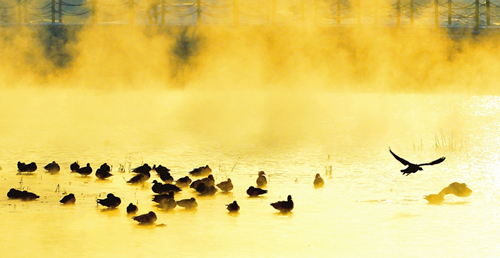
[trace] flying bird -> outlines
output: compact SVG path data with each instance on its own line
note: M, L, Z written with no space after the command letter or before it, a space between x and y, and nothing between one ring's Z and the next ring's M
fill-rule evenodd
M393 153L391 149L389 148L390 153L400 162L404 165L408 166L408 167L400 171L404 174L403 175L407 176L412 173L416 173L417 171L422 170L421 166L430 165L435 165L441 163L445 160L445 157L442 157L438 159L428 163L414 164L398 156L394 153Z

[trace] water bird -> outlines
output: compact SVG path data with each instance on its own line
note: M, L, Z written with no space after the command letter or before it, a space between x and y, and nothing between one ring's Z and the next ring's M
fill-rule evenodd
M142 184L150 178L150 174L149 172L147 173L140 173L136 175L127 181L128 184L136 185L138 184Z
M291 211L294 207L294 204L291 195L288 195L287 200L285 201L280 201L273 203L270 204L272 207L278 210L282 213L287 213Z
M70 168L71 172L77 172L80 168L80 166L77 161L73 163L70 165Z
M127 206L126 210L128 215L129 214L136 214L138 211L138 207L132 203L131 203Z
M18 161L17 165L18 169L18 172L26 172L31 173L37 170L37 166L35 162L32 162L28 164L26 164L23 162Z
M45 166L44 167L45 170L47 170L47 172L52 173L58 173L60 171L60 167L59 164L58 164L54 161L50 163Z
M142 165L133 169L132 172L137 173L145 174L149 174L152 169L147 163L146 163Z
M438 159L428 163L414 164L398 156L394 153L393 153L391 149L389 148L390 153L399 161L404 165L409 166L401 171L403 175L407 176L412 173L416 173L417 171L422 170L421 166L430 165L435 165L440 163L444 161L446 157L442 157Z
M177 179L175 185L179 187L188 187L192 182L192 180L188 177L190 176L187 176Z
M22 191L12 188L11 188L7 194L7 197L10 199L20 199L24 201L31 201L35 200L40 197L39 196L31 192L25 191L27 190Z
M217 191L218 190L214 187L216 186L210 185L208 186L203 183L199 183L195 190L203 196L214 196Z
M225 205L227 206L227 210L231 213L235 213L239 211L240 210L240 206L238 205L236 201L233 201L232 203Z
M177 205L184 208L189 210L190 209L195 209L198 205L195 198L193 197L189 199L184 199L177 201Z
M261 188L266 186L267 184L267 179L264 171L260 171L258 174L258 177L256 181L258 187Z
M91 174L92 173L92 169L89 163L86 163L88 164L84 167L80 167L77 171L77 173L83 176L87 176Z
M232 190L234 187L230 178L228 178L227 181L220 182L220 183L216 185L219 188L224 192L228 192Z
M212 174L211 174L207 176L207 177L193 181L190 185L190 188L196 189L196 188L200 183L204 183L207 186L214 186L215 184L215 180Z
M169 193L160 194L156 195L154 195L152 201L160 204L162 202L166 200L173 199L174 199L174 194L173 192L169 192Z
M103 199L99 199L98 198L97 203L100 204L109 208L115 208L121 204L121 200L120 198L115 196L111 193L109 193L108 195L107 193L107 198Z
M251 186L246 190L248 191L246 191L248 195L252 197L256 197L263 194L267 193L267 190L264 190L260 188L256 188L256 187Z
M430 194L425 196L425 197L423 198L427 200L429 204L441 204L444 200L445 193L441 192L437 194Z
M158 203L158 208L168 211L172 210L177 206L177 202L172 198L170 199L164 199Z
M113 176L110 172L111 170L110 166L106 163L103 163L100 168L97 169L95 174L97 178L101 179L105 179L110 177Z
M156 214L152 211L148 212L150 213L144 214L137 216L132 217L135 221L139 222L140 225L149 225L154 223L157 219L157 218Z
M316 174L316 175L313 183L316 188L319 188L324 186L324 181L322 177L321 177L319 173Z
M156 180L155 180L152 182L153 184L152 188L153 192L160 194L161 193L175 192L176 193L183 190L172 184L163 184L159 182Z
M68 204L74 204L76 201L76 199L73 193L71 193L63 197L60 201L60 203L67 205Z
M440 193L444 194L442 195L453 194L459 197L467 197L471 195L472 191L473 190L469 189L465 183L460 183L456 182L452 183L443 189Z
M156 171L160 178L164 183L172 183L174 180L170 173L168 172L171 170L161 165L160 165L157 167L154 166L154 170Z
M189 175L197 177L208 176L212 172L211 168L207 165L205 166L204 166L196 168L189 172Z

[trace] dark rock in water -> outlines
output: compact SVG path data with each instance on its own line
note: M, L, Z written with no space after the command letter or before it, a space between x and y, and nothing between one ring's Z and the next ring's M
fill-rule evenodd
M156 214L152 211L149 212L149 213L133 217L133 219L140 223L138 224L145 225L149 225L154 223L157 219L157 218Z
M20 199L24 201L30 201L35 200L40 197L39 196L31 192L26 191L22 191L11 188L7 194L7 197L11 199Z
M288 195L287 201L280 201L273 203L270 204L272 207L278 210L283 213L287 213L291 211L294 207L294 203L293 203L291 195Z
M234 187L230 178L228 178L227 181L220 182L220 183L216 185L219 188L224 192L228 192L232 190Z
M247 194L252 197L254 197L267 193L267 190L265 190L251 186L247 189Z
M126 210L128 215L129 214L136 214L138 211L138 207L132 203L131 203L127 206Z
M80 164L79 166L78 162L75 162L70 165L71 172L77 172L80 168Z
M59 164L58 164L54 161L50 163L45 166L44 169L48 171L46 172L53 173L58 173L60 171L60 167Z
M121 200L120 198L115 196L111 193L109 193L105 199L98 199L97 202L98 203L104 206L111 208L115 208L121 204Z
M79 168L77 172L78 173L84 176L87 176L91 174L92 173L92 169L89 163L86 163L88 164L84 167Z
M63 197L60 201L60 203L65 204L74 204L76 201L76 199L73 193L71 193Z
M238 205L236 201L232 201L234 202L225 206L227 206L227 210L230 212L234 212L234 213L239 211L240 210L240 206Z
M177 205L184 208L189 210L190 209L195 209L198 205L195 198L191 198L189 199L185 199L178 201L177 200Z
M177 180L175 185L179 187L188 187L192 182L192 180L188 177L190 176L187 176L180 178Z
M207 175L211 174L212 170L211 169L207 164L206 166L193 169L190 173L189 171L189 175L199 177L203 176L207 176Z

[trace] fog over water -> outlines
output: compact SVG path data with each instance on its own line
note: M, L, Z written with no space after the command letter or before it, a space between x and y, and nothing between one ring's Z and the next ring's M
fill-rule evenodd
M298 26L268 27L216 27L83 26L25 27L2 27L0 38L0 190L1 227L7 232L0 237L0 247L15 257L62 257L71 254L75 257L150 257L154 255L180 257L260 256L269 257L419 257L454 256L495 257L500 251L498 244L498 159L499 155L498 122L499 36L486 30L474 35L466 31L424 28L335 28ZM197 166L211 165L217 183L230 177L236 186L231 194L218 193L213 197L200 197L191 189L184 189L175 199L197 197L199 206L195 212L187 212L178 208L170 212L162 211L151 203L151 181L158 178L153 171L150 181L141 186L126 185L133 173L117 171L120 165L135 167L143 163L160 164L169 167L176 180ZM443 205L429 205L423 196L436 193L453 182L466 183L474 192L469 198L446 196ZM104 161L113 166L111 179L103 181L70 173L68 165L76 161L91 164L95 171ZM390 155L388 147L410 161L423 162L446 156L446 161L406 177L398 171L405 167ZM130 202L139 204L139 215L154 210L165 227L141 227L125 214L125 208ZM269 176L268 195L260 198L247 198L246 191L262 169ZM38 201L26 202L7 199L8 189L21 187L42 196ZM293 196L296 206L291 214L279 214L268 204L285 198L289 194ZM105 210L94 202L111 192L123 199L117 210ZM39 168L34 175L17 175L16 161L37 162ZM77 199L75 206L58 205L63 192L74 192ZM229 216L224 206L236 199L242 208L238 216ZM45 174L43 166L54 160L62 166L57 175ZM325 178L324 188L313 189L312 182L317 172ZM30 245L16 240L25 238L30 231ZM331 165L333 174L325 173Z

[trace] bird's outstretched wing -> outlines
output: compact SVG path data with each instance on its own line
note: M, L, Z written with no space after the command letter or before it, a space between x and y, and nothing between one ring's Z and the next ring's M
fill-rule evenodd
M419 166L429 165L433 165L441 163L445 160L445 157L442 157L438 159L428 163L419 164Z
M404 159L398 156L394 153L393 153L391 149L389 148L390 153L399 161L404 165L408 165L407 166L411 164L411 163Z

